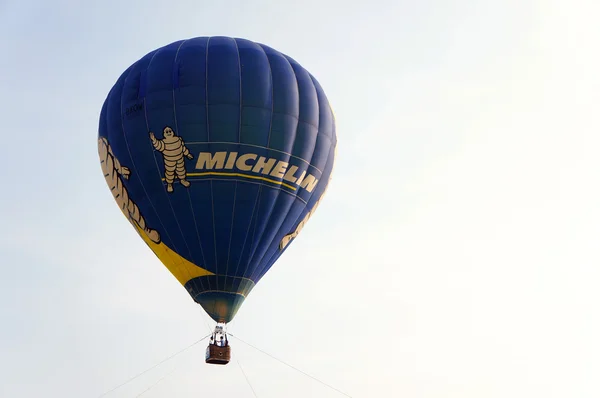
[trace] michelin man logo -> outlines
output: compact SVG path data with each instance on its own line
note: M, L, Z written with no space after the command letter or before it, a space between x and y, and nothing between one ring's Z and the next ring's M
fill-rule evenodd
M175 135L171 127L168 126L163 129L163 139L157 139L152 131L149 133L151 141L155 150L161 152L163 156L165 175L165 180L167 184L167 192L173 192L173 183L176 175L182 186L187 188L191 184L186 179L185 156L189 159L193 159L193 155L189 151L181 137Z
M130 199L128 191L124 186L121 178L128 179L131 171L126 167L121 165L119 161L115 156L106 138L101 136L98 140L98 150L100 158L101 167L108 185L112 193L115 200L123 213L131 223L140 227L152 242L156 243L160 243L160 236L158 231L148 228L145 220L141 214L137 205Z

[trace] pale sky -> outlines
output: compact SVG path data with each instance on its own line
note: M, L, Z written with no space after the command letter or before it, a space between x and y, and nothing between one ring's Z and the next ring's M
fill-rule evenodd
M230 332L355 397L465 398L600 397L600 183L600 33L598 1L518 0L346 1L333 0L277 1L102 1L98 2L5 0L0 3L0 107L2 130L0 217L0 398L94 398L204 336L209 332L207 316L141 240L116 207L100 171L96 141L101 104L120 73L148 51L182 38L217 35L236 36L265 43L293 57L318 78L334 108L338 125L338 157L329 191L305 229L249 296L230 327ZM233 359L227 367L204 365L204 342L105 397L134 397L170 373L141 397L254 397L239 362L259 398L344 397L232 339Z

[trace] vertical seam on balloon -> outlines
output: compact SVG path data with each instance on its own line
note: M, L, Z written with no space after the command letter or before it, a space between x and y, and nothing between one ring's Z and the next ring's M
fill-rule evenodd
M175 123L175 127L177 134L180 134L177 118L176 107L175 100L176 102L175 92L175 88L173 84L172 96L173 106L173 114ZM190 254L190 260L195 264L197 264L193 256L190 248L185 236L183 232L180 227L183 241L185 245L188 249ZM173 68L175 68L177 64L177 60L180 48L188 40L183 40L177 49L174 59L173 64ZM188 281L192 279L190 271L186 268L188 276ZM167 196L170 204L172 200ZM173 69L170 74L173 75L174 71ZM176 219L176 216L173 208L174 215Z
M271 133L273 130L273 117L275 106L275 90L273 82L273 70L269 56L262 45L258 44L258 47L261 49L267 60L267 65L269 65L269 74L271 86L271 111L269 121L269 134L267 138L267 150L268 152L271 145ZM256 248L252 251L252 246L257 246L260 244L260 237L257 243L256 236L256 230L258 226L260 211L260 198L262 195L262 187L260 187L258 193L259 200L256 201L255 206L258 206L258 211L256 214L256 221L254 224L254 228L252 232L252 243L250 246L250 250L248 253L248 258L242 275L246 278L246 273L250 270Z
M123 95L122 91L126 81L131 75L133 68L132 68L129 73L127 77L123 80L123 85L119 94L120 98L119 99L120 104L119 109L120 118L121 122L121 128L125 145L131 159L133 172L137 175L138 179L143 190L153 211L162 227L161 235L164 232L164 233L172 244L174 250L178 251L166 228L163 222L146 189L135 166L135 162L132 155L130 146L128 142L125 130L122 112L123 106ZM166 253L170 256L173 261L173 258L169 252ZM174 263L178 264L179 268L179 263L175 261Z
M257 198L255 202L252 214L251 222L248 228L246 236L244 242L244 248L249 234L253 219L255 220L253 229L252 234L251 242L254 242L255 240L256 233L260 211L260 205L259 205L261 197L262 197L263 185L260 185L257 195ZM251 252L249 251L246 257L246 264L243 271L242 276L244 278L247 272L250 267L252 258L251 256ZM254 218L255 211L257 216ZM251 245L249 249L251 249Z
M209 84L208 75L209 77L208 69L209 45L211 37L208 37L206 46L205 69L205 92L206 114L206 119L207 139L209 152L211 148L210 143L209 101ZM211 200L212 223L213 229L213 238L215 270L215 277L217 289L219 288L218 258L217 252L216 235L215 217L214 210L214 203L213 180L210 180Z
M271 94L270 101L271 99L271 108L269 124L269 130L267 142L267 150L270 145L270 141L272 129L274 102L274 89L272 69L268 56L262 45L257 43L256 46L261 50L265 57L269 70L269 78ZM263 186L261 185L258 190L257 197L254 205L250 222L244 241L244 245L240 257L240 261L238 261L238 268L242 258L244 248L248 238L255 211L258 209L258 212L256 216L256 221L254 224L253 232L251 241L253 241L256 234L256 230L258 223L258 215L260 211L259 201L262 195ZM251 263L251 254L249 251L245 267L242 275L245 276ZM236 270L236 276L237 274L237 268Z
M211 205L212 217L213 235L213 239L215 259L215 275L217 290L219 289L219 284L218 261L218 256L216 238L216 232L214 205L213 179L210 180L211 190Z
M173 86L172 94L173 106L173 114L175 123L175 127L177 134L181 136L178 124L176 105L175 85L173 81ZM187 40L183 40L177 49L173 63L172 75L175 73L179 74L178 57L181 47L189 40L185 39ZM186 189L192 215L192 219L198 235L195 213L194 212L190 194L188 189ZM198 266L197 262L192 254L190 249L190 258L194 264ZM203 267L205 262L201 244L199 238L199 246L202 254L203 262ZM182 230L182 236L185 243L188 248L190 247ZM204 290L203 281L200 279L201 290ZM188 269L189 282L193 279ZM193 284L196 285L196 281L193 282Z
M184 246L187 248L188 254L188 259L191 258L191 251L186 241L185 240L183 231L177 219L177 216L174 209L168 194L165 189L163 192L167 199L170 208L174 218L175 223L183 239ZM159 166L158 162L154 153L154 149L149 139L148 143L152 152L152 157L156 166L157 174L161 180L161 170ZM149 133L150 129L147 114L147 95L150 94L149 91L143 101L144 105L144 115L146 124L146 128ZM155 53L148 64L146 70L148 71L152 62L154 58L160 51L164 50L164 47L155 52ZM179 255L183 257L182 253L179 251L177 251ZM189 276L189 270L188 273Z
M207 83L208 85L207 78L207 61L206 63L208 52L208 42L210 39L208 37L207 42L205 60L205 79L204 83L205 93L205 104L207 123L206 127L207 131L207 142L208 140L209 129L208 122L208 112ZM195 227L202 254L204 263L203 268L207 269L207 264L206 259L202 245L202 241L200 237L198 226L195 217L195 212L194 215L194 219ZM205 278L209 289L211 289L211 283L210 278ZM193 205L189 191L188 192L188 196L190 199L190 205L193 209Z
M240 250L240 257L236 266L236 270L234 274L235 275L237 276L239 268L239 266L241 262L243 257L242 258L243 253L247 240L254 216L260 196L260 194L262 187L263 186L259 185L258 193L255 200L255 205L254 203L253 209L245 238L242 246ZM244 273L245 275L246 270L245 268Z
M272 68L270 60L263 47L259 45L259 46L265 55L269 69L270 84L271 92L271 108L269 126L269 130L267 142L267 148L271 147L270 146L270 141L272 133L273 118L274 112L274 88Z
M205 100L206 118L207 140L207 141L210 146L210 128L208 118L209 118L208 97L208 57L209 43L211 38L209 36L206 43L205 56Z
M241 58L238 45L236 40L234 37L233 42L235 43L236 51L238 58L239 84L239 112L238 135L238 143L242 142L241 141L241 132L243 109L242 82ZM230 228L229 244L228 249L226 265L225 274L225 286L227 282L227 278L229 267L229 263L231 246L235 216L237 193L238 182L235 180L235 185L232 214L232 218Z
M226 284L228 272L229 260L230 254L231 244L233 229L235 212L235 208L237 196L237 192L238 182L239 181L235 180L234 196L233 203L232 207L233 207L231 224L230 225L230 233L229 242L228 253L225 272L225 284Z
M243 258L244 250L252 223L257 205L262 189L262 185L259 185L258 190L252 212L243 243L241 247L239 256L235 271L233 275L238 276L239 266ZM241 57L239 53L239 46L238 48L238 55L240 62L240 106L242 106L243 99L242 96L242 84L241 61ZM241 138L242 112L240 112L240 136L237 142L241 143ZM245 279L240 280L239 290L242 290L241 285ZM254 44L257 46L262 49L258 44ZM228 262L229 264L229 257Z
M235 38L233 40L235 44L237 56L238 56L238 60L239 82L239 115L238 138L238 144L241 143L242 116L243 114L243 97L242 88L243 90L242 74L241 57L237 41Z
M188 190L187 189L187 194L190 205L191 211L192 209L192 214L194 225L196 232L203 262L202 267L206 269L206 261L203 250L202 245L202 243L199 234L197 219L195 213L193 209L193 203L191 197L190 191ZM197 278L199 279L202 290L206 290L204 288L203 282L201 278ZM211 289L210 284L210 280L207 278L206 280L208 285L208 289Z
M271 219L273 212L278 205L281 190L277 190L271 207L266 218L267 225L263 230L260 236L259 241L252 255L252 260L255 260L256 250L260 246L265 242L262 242L264 234ZM300 87L298 83L298 78L296 73L293 67L289 61L287 57L281 54L282 57L289 65L295 80L297 86L298 104L298 115L300 115L300 103L301 99L300 94ZM250 273L249 279L254 280L253 278L255 275L257 277L261 274L256 272L259 268L258 266ZM259 265L267 251L268 251L268 247L267 248L262 255L261 258L254 262ZM297 134L300 119L298 116L298 123L295 130L294 140ZM287 163L290 159L290 156L287 157ZM286 221L284 216L282 223ZM290 207L293 205L293 201L290 205ZM267 245L269 246L272 244L272 242ZM292 144L292 151L293 149L293 142ZM260 268L263 270L264 266Z
M270 147L270 143L272 132L273 119L274 111L274 90L273 75L273 71L269 57L265 50L263 46L259 44L258 46L262 51L265 56L269 70L270 83L271 95L271 108L269 124L269 130L266 147L268 152ZM258 211L255 224L253 230L252 241L255 241L256 231L258 224L258 220L260 212L260 207L259 202L262 195L262 191L263 187L261 186L258 194L259 200L255 204L255 206L258 206ZM252 261L253 253L249 252L248 255L248 259L243 275L245 276Z

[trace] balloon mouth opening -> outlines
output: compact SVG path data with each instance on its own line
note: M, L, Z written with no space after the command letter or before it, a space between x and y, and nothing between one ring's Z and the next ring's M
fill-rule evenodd
M232 321L240 307L245 299L243 295L239 293L223 292L209 292L198 293L194 298L194 301L202 306L206 313L216 322L220 324L226 324Z

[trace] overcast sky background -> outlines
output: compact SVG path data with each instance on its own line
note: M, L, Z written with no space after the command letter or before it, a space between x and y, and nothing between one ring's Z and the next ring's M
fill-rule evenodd
M338 125L338 160L327 196L293 245L252 292L230 327L232 333L355 397L467 398L600 397L600 289L600 65L598 1L519 0L337 1L102 1L98 2L2 0L0 6L0 108L3 150L0 159L0 397L94 398L209 333L207 317L140 239L116 207L100 171L96 140L100 106L122 70L151 50L179 39L207 35L238 36L265 43L295 58L318 78L333 105ZM141 397L253 397L240 365L260 398L342 397L232 338L233 360L226 368L204 365L205 341L106 397L134 397L171 372Z

